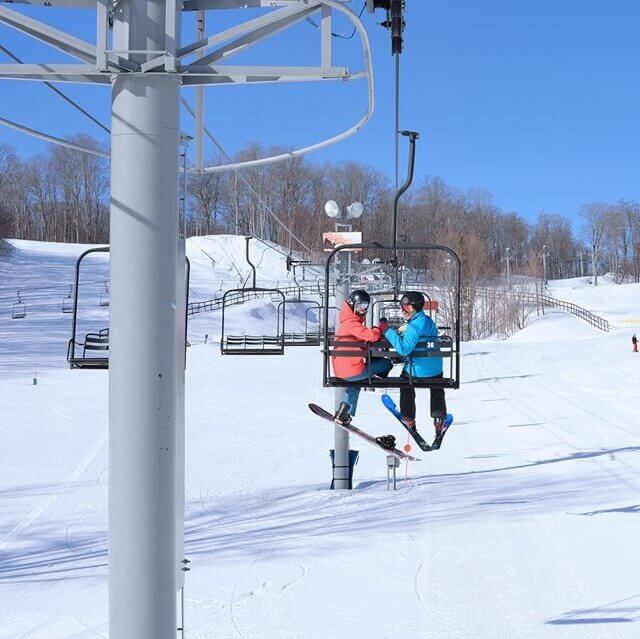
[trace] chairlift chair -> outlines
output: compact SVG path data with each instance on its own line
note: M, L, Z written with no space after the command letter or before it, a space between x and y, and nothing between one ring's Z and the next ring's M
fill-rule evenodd
M100 307L108 307L110 303L109 300L109 291L108 284L109 283L105 282L105 289L104 291L100 293L99 304Z
M340 251L359 250L375 250L384 254L398 250L424 252L431 254L444 254L451 258L456 270L452 290L454 305L451 329L435 338L420 342L411 355L421 357L441 357L444 361L442 378L421 378L417 377L401 378L392 374L386 378L370 377L360 381L350 381L331 375L331 357L364 357L368 366L374 357L388 357L396 364L403 364L406 360L395 351L382 343L373 344L355 340L351 342L342 341L336 342L327 329L329 316L329 308L324 308L323 354L323 386L328 387L391 388L413 387L418 388L458 388L460 383L460 295L461 275L460 260L456 253L448 247L434 244L412 244L392 246L386 246L376 243L342 245L332 251L327 260L325 275L325 295L328 295L329 279L331 264ZM429 301L424 307L433 308L433 301ZM396 290L395 297L400 293Z
M62 301L62 314L68 314L73 313L73 299L71 295L72 289L74 287L70 287L69 293Z
M13 304L12 311L12 319L24 319L27 315L27 309L26 305L22 300L21 295L19 290L17 293L17 302Z
M69 312L73 314L72 321L72 331L67 350L67 360L71 369L109 369L109 359L107 354L109 350L109 328L102 328L96 332L92 331L85 334L81 341L78 337L78 301L81 265L85 258L94 253L107 253L111 250L109 246L88 249L81 254L76 261L74 285L70 288L70 296L73 289L71 311L65 311L66 297L63 301L63 312ZM185 316L187 315L188 307L190 272L190 264L187 257L186 262L186 283ZM100 306L109 306L108 289L105 283L106 296L106 304L102 304L104 292L101 296ZM83 354L78 353L81 347Z
M285 346L284 335L284 310L286 298L283 292L277 288L268 288L258 287L256 283L257 274L255 265L251 262L249 252L250 237L246 237L246 260L252 270L252 286L227 290L222 299L222 319L220 349L222 355L283 355ZM275 333L258 335L238 334L229 334L227 312L230 307L238 304L238 300L255 299L266 298L275 304L277 303L276 328Z
M301 299L285 300L283 312L284 342L285 347L292 346L319 346L321 341L320 324L320 319L321 307L318 301ZM286 333L286 307L291 304L303 304L307 305L305 313L305 329L304 333ZM314 310L317 312L317 330L313 331L309 331L309 312Z

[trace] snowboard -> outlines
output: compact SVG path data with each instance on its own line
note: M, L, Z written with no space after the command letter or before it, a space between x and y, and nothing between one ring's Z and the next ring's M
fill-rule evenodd
M443 431L440 435L435 437L431 445L427 443L417 430L409 428L402 419L401 414L392 398L387 394L383 394L381 398L383 405L391 412L407 431L421 449L426 452L439 449L447 431L453 422L453 415L447 413L444 423Z
M386 453L394 456L401 460L412 461L420 461L420 459L407 454L396 448L386 448L376 441L375 437L350 423L346 424L336 420L333 414L319 406L310 402L309 407L312 412L318 416L342 428L348 432L354 434L380 449Z

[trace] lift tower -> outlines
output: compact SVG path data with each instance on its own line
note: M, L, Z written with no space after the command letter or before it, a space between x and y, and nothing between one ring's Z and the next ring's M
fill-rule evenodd
M13 9L0 0L0 22L48 45L72 58L75 62L57 62L0 64L0 78L104 85L111 88L111 179L110 230L111 252L109 396L109 626L112 639L175 639L177 594L183 574L178 539L183 533L184 512L179 512L179 491L184 491L181 445L184 402L183 353L185 337L179 289L183 285L184 243L179 241L179 201L180 87L265 82L299 82L366 78L368 105L363 116L351 127L327 140L272 158L259 159L252 164L288 159L344 139L364 126L373 113L373 87L370 50L365 28L343 0L71 0L16 0L23 4L95 10L95 43L73 36ZM233 56L321 11L319 66L237 66L227 63ZM180 41L182 14L207 10L267 8L247 21L183 46ZM348 68L333 66L331 51L331 12L343 13L355 26L363 46L364 69L351 74ZM66 146L71 143L17 125L20 130ZM214 171L230 170L231 165L202 168ZM96 153L75 143L75 150Z

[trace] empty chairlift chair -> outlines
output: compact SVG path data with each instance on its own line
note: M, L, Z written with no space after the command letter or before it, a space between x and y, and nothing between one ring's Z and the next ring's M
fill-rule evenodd
M222 355L283 355L285 346L284 337L284 318L285 296L283 292L276 288L264 288L256 286L256 269L249 256L249 246L251 237L246 237L246 254L245 258L252 271L252 286L227 290L222 299L222 320L220 346ZM242 304L249 300L264 300L268 303L276 304L275 331L266 332L261 334L230 333L229 324L229 308Z
M110 249L106 246L93 248L83 252L76 261L74 285L70 288L73 292L71 310L67 311L65 306L66 298L63 302L63 312L73 313L72 322L72 333L68 343L67 360L71 369L109 369L109 328L103 328L87 332L81 339L78 335L78 304L81 264L87 256L97 253L108 253ZM108 286L105 281L105 290L101 293L99 305L103 307L109 307L109 297ZM186 302L188 308L188 291L190 272L189 262L187 258L186 277L186 284L187 289ZM185 307L185 316L188 311Z
M282 303L284 308L282 312L284 324L284 346L320 346L320 323L319 323L321 308L320 304L314 300L294 299ZM286 311L288 306L294 308L297 306L306 306L305 313L304 332L293 332L291 333L286 331ZM309 311L315 311L317 319L315 328L310 330L314 323L309 322Z
M61 307L63 314L69 314L73 313L73 299L71 294L73 287L70 288L68 295L64 298L63 298Z
M104 283L105 289L104 291L100 293L99 304L100 307L108 307L110 303L109 298L109 292L108 283L106 282Z
M27 309L26 305L22 300L20 290L17 293L17 302L13 304L12 309L12 319L24 319L27 315Z

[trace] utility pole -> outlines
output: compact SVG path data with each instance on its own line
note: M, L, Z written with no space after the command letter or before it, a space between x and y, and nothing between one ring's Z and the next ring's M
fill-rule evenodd
M547 259L548 255L546 251L546 245L543 245L542 250L543 270L543 285L546 287L548 283L547 276Z

